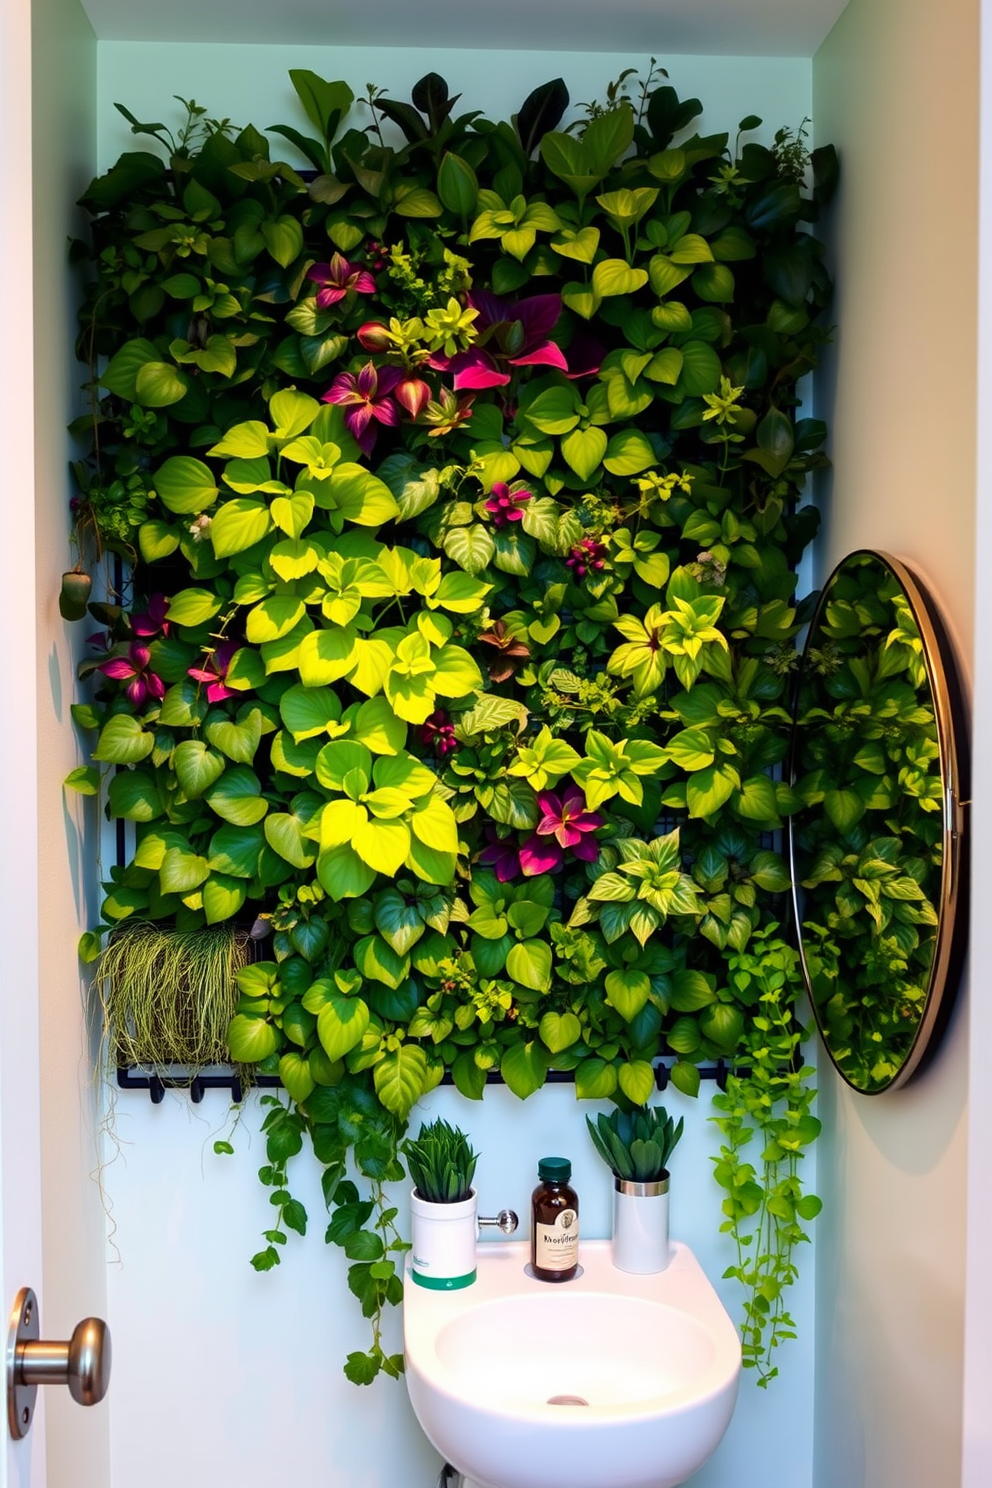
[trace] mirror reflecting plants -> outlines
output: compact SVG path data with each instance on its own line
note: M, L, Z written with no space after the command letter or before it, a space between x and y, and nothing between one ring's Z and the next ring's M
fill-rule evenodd
M950 653L931 602L905 566L881 554L858 551L843 561L826 585L806 644L797 699L792 767L794 788L803 805L791 820L794 884L804 966L816 1018L830 1057L846 1082L870 1095L905 1082L918 1066L946 1010L957 970L964 906L960 893L960 742L953 717L957 694Z

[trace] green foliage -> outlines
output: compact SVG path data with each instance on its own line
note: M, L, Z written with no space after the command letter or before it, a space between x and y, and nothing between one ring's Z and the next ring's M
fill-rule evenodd
M794 1010L799 991L798 953L775 935L778 927L771 923L755 934L747 951L728 959L730 981L741 998L754 1010L743 1034L739 1056L743 1069L728 1076L727 1092L713 1098L720 1115L712 1118L724 1140L714 1166L716 1179L727 1195L722 1206L725 1219L720 1229L734 1237L738 1261L724 1274L739 1281L746 1291L742 1347L744 1367L757 1369L759 1385L766 1387L778 1373L773 1351L795 1335L795 1323L786 1309L785 1292L798 1273L794 1249L809 1238L801 1226L815 1218L823 1205L815 1195L803 1193L800 1166L806 1148L820 1133L820 1121L810 1113L815 1092L810 1083L813 1070L800 1063L800 1045L804 1034ZM753 1142L753 1161L746 1160Z
M684 1119L680 1118L676 1125L663 1107L645 1107L628 1111L618 1109L607 1115L602 1113L594 1120L587 1116L586 1123L597 1151L617 1179L636 1182L655 1182L667 1176L668 1162L683 1132Z
M92 733L94 764L69 784L103 792L112 816L134 822L134 855L112 870L85 956L129 920L182 933L250 923L266 958L241 970L226 1042L230 1056L281 1078L289 1100L267 1112L264 1177L278 1216L255 1263L266 1270L306 1219L288 1191L285 1167L306 1140L325 1169L330 1241L346 1248L350 1286L373 1327L373 1348L346 1365L356 1383L401 1368L380 1347L381 1310L401 1296L399 1236L382 1186L403 1176L397 1152L411 1109L448 1071L465 1098L478 1099L492 1070L524 1099L555 1070L574 1071L578 1095L641 1105L651 1094L651 1062L667 1040L677 1089L696 1094L701 1060L735 1060L746 1092L756 1006L731 971L774 919L789 878L775 839L796 799L777 777L788 745L787 682L802 611L795 568L817 525L803 489L823 460L824 426L798 416L797 382L818 363L830 286L813 226L829 176L829 152L814 152L812 194L798 178L796 150L686 135L701 106L661 84L653 66L635 109L623 77L567 131L561 80L532 93L510 125L456 112L444 80L430 73L405 103L368 89L369 129L350 127L351 89L301 69L291 75L306 123L273 127L318 173L304 180L251 125L239 131L190 104L183 130L130 120L165 155L131 152L89 187L91 281L78 340L92 395L91 448L77 468L80 547L112 544L133 559L124 603L94 607L107 647L81 669L97 686L76 720ZM342 1177L350 1160L369 1197Z
M404 1142L401 1149L405 1157L419 1197L428 1202L446 1204L461 1202L469 1198L478 1155L472 1151L467 1136L461 1131L440 1118L432 1123L422 1123L417 1139Z

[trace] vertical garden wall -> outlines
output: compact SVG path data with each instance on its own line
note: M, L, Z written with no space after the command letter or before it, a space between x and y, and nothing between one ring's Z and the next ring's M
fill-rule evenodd
M611 90L570 133L559 128L568 95L555 83L530 95L510 124L463 113L434 74L403 104L370 92L363 128L349 127L351 90L299 71L300 118L278 131L313 167L302 174L275 158L265 135L191 113L183 129L138 125L167 148L132 152L90 187L92 283L79 341L92 381L91 455L77 467L76 522L83 554L106 545L123 555L123 589L95 609L106 635L87 669L99 685L76 719L93 732L95 766L76 777L135 829L85 953L98 956L110 931L118 971L102 973L110 997L129 987L127 957L150 938L252 932L259 954L237 976L241 1000L226 1037L231 1058L282 1078L266 1127L274 1221L255 1263L270 1267L307 1216L286 1185L287 1165L307 1138L324 1168L330 1233L351 1259L350 1284L376 1328L372 1350L348 1359L356 1381L399 1366L379 1342L378 1313L398 1296L396 1229L382 1184L400 1175L395 1148L411 1106L449 1072L462 1096L478 1099L491 1072L526 1097L554 1070L573 1072L578 1095L643 1104L655 1089L654 1056L670 1050L676 1087L695 1094L701 1061L736 1064L721 1111L727 1226L761 1233L738 1260L747 1295L746 1359L771 1374L770 1341L791 1331L782 1299L802 1221L817 1209L798 1184L798 1156L817 1131L797 1050L795 955L779 931L787 879L776 836L795 801L781 779L797 628L795 567L816 526L802 487L822 458L823 425L797 415L796 382L817 364L828 285L811 227L832 176L829 150L809 161L800 133L780 132L773 149L748 142L759 119L745 118L736 137L692 135L699 109L658 78Z

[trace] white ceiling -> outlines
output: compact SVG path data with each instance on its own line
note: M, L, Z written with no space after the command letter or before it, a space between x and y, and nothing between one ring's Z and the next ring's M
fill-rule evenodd
M847 0L273 0L108 0L81 0L99 40L337 45L346 46L489 48L558 51L641 52L658 56L691 54L811 57L846 5Z

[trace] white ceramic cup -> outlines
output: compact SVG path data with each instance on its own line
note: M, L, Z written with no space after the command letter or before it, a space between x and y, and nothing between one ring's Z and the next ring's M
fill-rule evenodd
M614 1267L623 1271L635 1274L650 1274L666 1269L670 1261L669 1238L669 1178L667 1174L656 1182L638 1183L615 1178L612 1254Z
M477 1209L476 1191L473 1187L469 1199L454 1203L431 1203L420 1198L414 1188L411 1197L412 1235L412 1274L414 1282L428 1289L441 1290L456 1290L472 1284L476 1280Z

